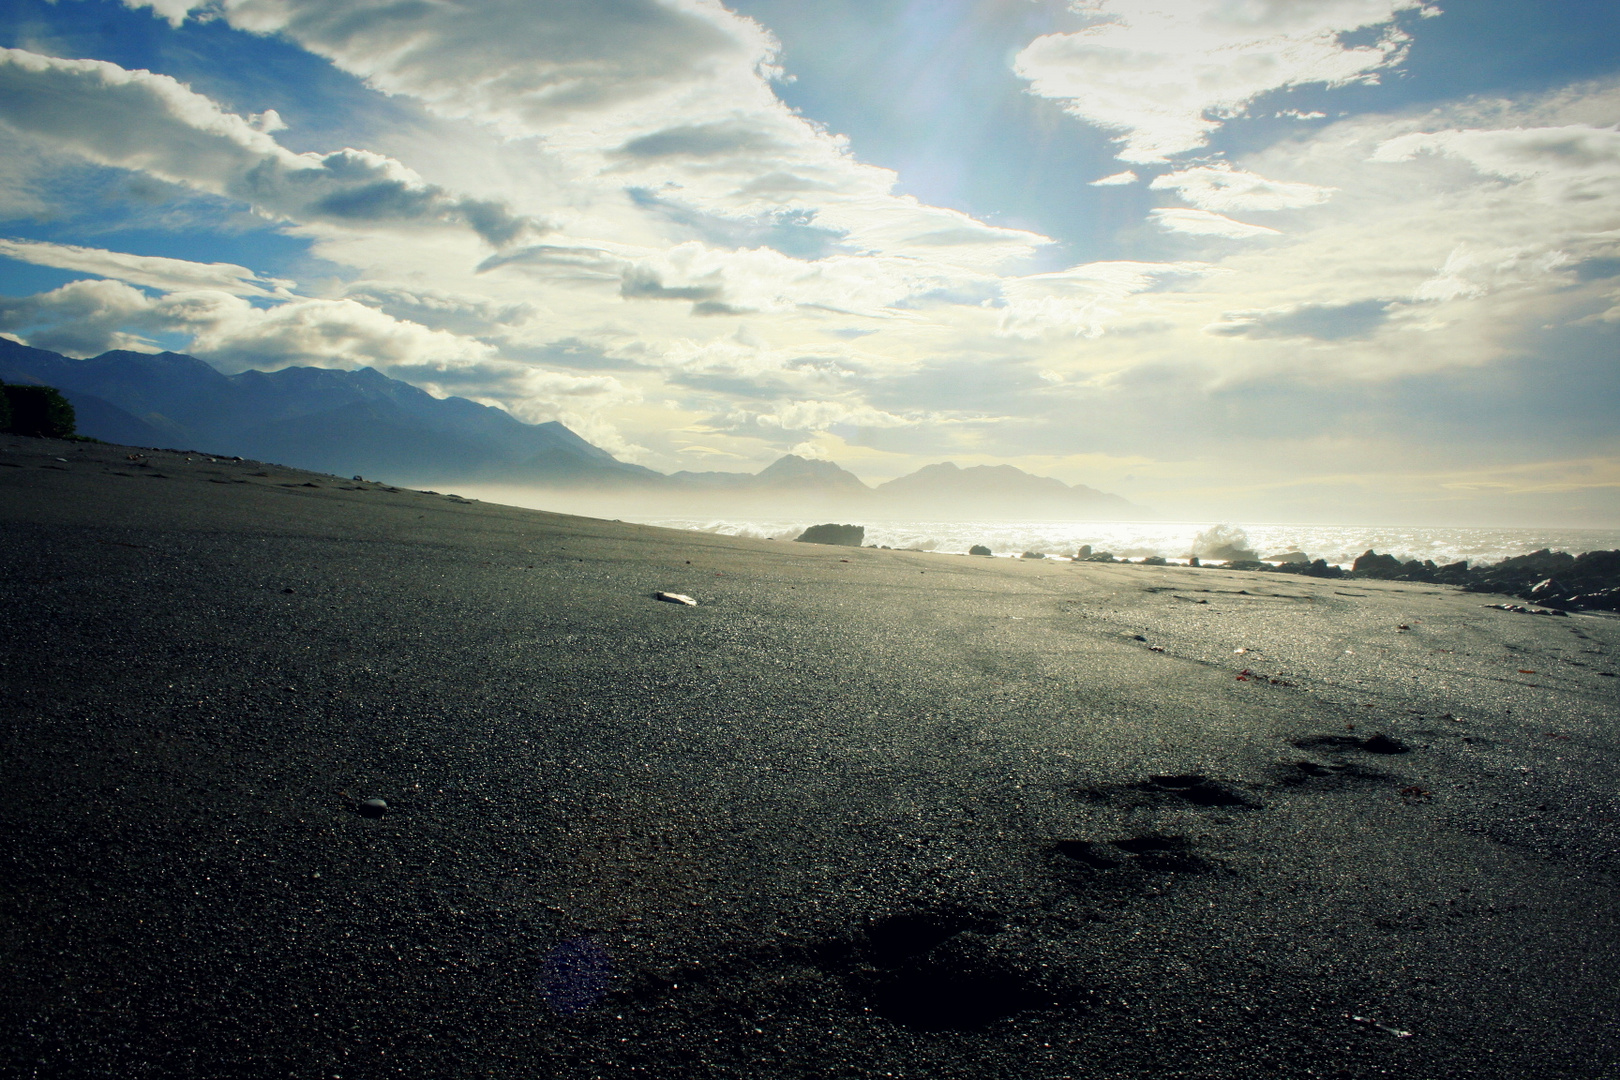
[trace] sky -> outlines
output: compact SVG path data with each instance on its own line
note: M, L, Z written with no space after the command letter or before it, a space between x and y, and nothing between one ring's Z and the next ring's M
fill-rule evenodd
M559 420L621 458L661 470L755 471L787 452L831 460L876 483L938 461L1000 463L1117 493L1170 517L1256 521L1616 527L1620 518L1620 5L1603 0L424 0L0 0L0 334L78 357L115 349L188 351L224 370L368 366L427 389L501 406L527 422Z

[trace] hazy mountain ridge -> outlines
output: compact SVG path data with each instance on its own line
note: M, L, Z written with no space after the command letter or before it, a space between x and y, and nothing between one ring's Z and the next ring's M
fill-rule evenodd
M75 404L81 433L118 444L193 448L343 475L358 474L409 484L482 482L552 489L607 489L623 508L655 501L675 511L703 514L762 513L932 517L1001 516L1060 519L1143 517L1147 512L1114 495L1022 471L1010 465L960 467L947 461L873 487L833 462L785 455L758 473L681 471L668 475L618 460L558 422L526 424L503 410L456 397L440 398L371 369L290 368L225 375L203 361L185 354L114 351L81 361L0 338L0 381L54 385Z
M1142 514L1142 509L1117 496L1082 485L1069 486L1056 478L1037 476L1008 465L959 467L952 462L933 464L878 486L875 492L894 505L931 504L943 499L969 501L979 513L1051 516L1064 509L1094 516L1101 514L1119 515Z
M191 447L340 474L384 475L405 482L480 480L541 483L659 483L663 474L619 461L557 422L528 425L502 410L456 397L442 399L368 368L352 371L300 367L225 375L199 359L182 354L114 351L82 361L0 339L0 380L55 385L76 405L82 433L118 443Z

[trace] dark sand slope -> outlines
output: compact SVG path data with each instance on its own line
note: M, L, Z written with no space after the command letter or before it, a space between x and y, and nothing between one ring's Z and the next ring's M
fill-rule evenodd
M1 1075L134 1077L1593 1077L1620 1076L1617 731L1620 619L1513 615L1452 589L1163 568L1018 562L735 540L535 513L259 466L0 437L4 721L0 728ZM695 595L697 609L653 602L660 588ZM375 822L354 811L370 795L395 807Z

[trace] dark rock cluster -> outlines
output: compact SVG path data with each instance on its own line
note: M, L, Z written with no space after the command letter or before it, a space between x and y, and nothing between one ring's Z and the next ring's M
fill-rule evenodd
M794 539L799 542L825 544L839 546L862 547L865 531L863 526L844 524L828 523L810 526Z
M1440 566L1432 560L1404 560L1370 550L1357 557L1349 570L1301 554L1280 565L1252 559L1228 561L1224 569L1296 574L1324 578L1354 578L1453 585L1472 591L1511 595L1557 611L1586 610L1620 611L1620 550L1586 552L1578 556L1544 549L1494 564L1471 567L1466 560Z
M1375 579L1450 584L1472 591L1513 595L1548 608L1567 610L1595 610L1620 611L1620 550L1586 552L1578 556L1544 549L1472 569L1466 561L1440 566L1431 560L1403 562L1387 554L1381 555L1370 550L1356 559L1351 570L1354 576Z

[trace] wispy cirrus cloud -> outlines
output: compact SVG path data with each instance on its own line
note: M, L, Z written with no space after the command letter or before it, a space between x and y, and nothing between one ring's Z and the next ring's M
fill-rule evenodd
M0 239L0 255L33 264L86 273L165 291L206 288L243 296L287 296L293 282L261 277L248 268L228 263L202 263L164 257L138 255L102 249L32 240Z
M1219 237L1229 239L1247 239L1280 234L1278 229L1242 222L1211 211L1198 209L1160 208L1150 211L1149 216L1153 222L1168 231L1197 236Z

